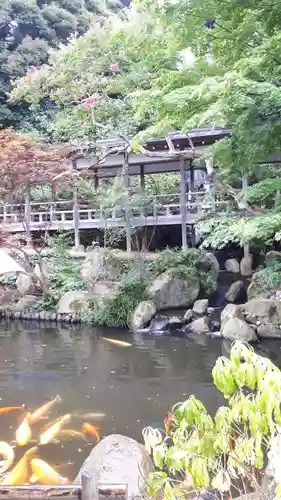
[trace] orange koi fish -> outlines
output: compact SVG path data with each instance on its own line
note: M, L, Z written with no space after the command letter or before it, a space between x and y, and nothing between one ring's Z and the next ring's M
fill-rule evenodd
M37 447L33 447L26 452L22 458L12 470L4 477L0 483L2 485L21 485L27 482L29 475L29 462L30 458L34 455L37 450Z
M100 436L98 427L92 425L88 423L84 423L82 428L83 432L91 435L95 437L98 443L100 440Z
M68 484L69 480L63 477L57 472L46 462L40 459L35 459L31 460L32 475L30 479L30 483L38 482L42 484L51 485L56 484Z
M25 418L18 428L16 432L16 441L19 446L25 446L31 440L32 434L31 429L29 425L29 412Z
M114 344L117 345L124 347L132 347L132 344L127 342L109 338L101 337L103 340L107 340L106 341Z
M41 445L46 444L47 444L53 440L59 433L64 425L70 421L71 416L72 415L68 414L62 417L55 423L45 431L43 433L39 438L39 442Z
M4 473L12 464L14 460L14 451L12 447L7 443L1 440L0 445L0 455L4 457L5 459L0 464L0 473Z
M0 408L0 415L5 415L9 413L10 412L15 411L19 411L24 410L24 404L23 406L7 407Z
M33 424L41 419L55 404L61 402L61 398L58 394L53 400L48 402L44 404L36 410L30 416L29 420L30 424Z

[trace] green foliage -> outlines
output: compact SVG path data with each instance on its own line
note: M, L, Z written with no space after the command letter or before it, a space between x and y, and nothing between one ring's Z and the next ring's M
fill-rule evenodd
M211 226L207 242L218 248L232 242L242 244L249 241L264 245L280 237L280 215L274 208L274 195L280 188L278 169L258 164L262 159L281 150L281 73L279 61L281 20L278 6L265 0L254 0L244 3L239 0L211 0L184 2L178 0L159 2L140 0L121 16L110 16L101 24L95 22L83 37L70 39L69 44L51 52L48 64L36 73L19 79L11 95L15 106L22 98L35 109L48 140L88 143L100 137L121 135L133 136L132 144L137 151L140 142L148 138L162 136L174 130L187 131L194 127L211 125L232 127L232 136L217 142L212 149L220 179L236 185L238 199L242 175L248 173L252 186L242 196L255 203L273 211L263 217L243 217L237 221L230 218L226 221L216 220ZM52 101L52 119L45 119L46 103ZM154 193L162 192L160 187L150 182L149 190ZM91 96L96 100L87 108L80 105ZM37 52L45 58L44 46L39 46ZM47 13L52 6L43 7ZM63 24L71 22L64 17Z
M16 288L16 284L17 276L15 275L8 275L2 274L0 277L0 287L7 288Z
M142 431L147 451L151 453L155 464L160 471L151 474L149 482L150 489L149 494L154 497L157 492L164 491L164 498L184 497L185 490L202 490L211 486L218 489L221 493L230 493L231 486L236 482L245 484L246 481L256 482L255 471L262 469L267 462L267 454L271 445L271 439L279 428L281 422L280 401L281 372L271 361L258 355L249 347L237 341L231 348L230 359L220 357L217 361L212 373L214 383L228 401L228 405L220 407L213 418L208 414L202 402L191 396L187 401L176 404L172 410L172 414L167 414L165 421L166 434L163 438L158 429L147 428ZM276 477L279 489L280 478ZM169 473L161 472L164 467ZM170 495L166 497L166 488Z
M266 268L263 268L257 271L253 276L252 281L257 285L257 289L264 292L263 293L265 297L271 295L281 288L281 262L273 261L268 264Z
M58 47L62 42L67 42L72 37L84 34L94 20L105 16L109 13L107 1L103 3L98 0L91 2L81 2L74 0L67 1L61 0L45 3L40 0L35 1L29 0L2 0L0 7L1 26L0 33L0 52L1 68L0 97L1 103L0 126L21 126L25 129L38 128L44 129L44 121L40 124L32 109L28 109L26 102L21 102L18 106L7 102L8 95L11 89L11 84L16 78L23 77L31 69L35 73L40 66L48 61L50 48ZM49 100L40 102L44 113L43 120L47 117L49 121L53 106Z
M135 270L129 266L130 268L124 269L122 274L120 275L119 286L116 297L105 301L104 307L100 308L94 301L90 302L88 310L84 316L87 321L96 325L115 327L129 327L131 315L140 301L146 299L146 288L147 284L138 269Z
M244 216L237 215L237 217L228 215L224 216L207 216L201 219L198 224L198 228L202 233L204 240L202 244L202 248L224 248L227 244L235 243L241 246L247 243L251 243L257 247L265 248L271 245L275 241L280 241L281 237L281 211L277 210L270 210L266 212L254 215Z
M82 277L81 272L81 262L71 257L68 252L70 247L70 241L68 235L61 235L50 241L51 249L48 260L47 268L49 283L49 289L48 294L44 295L38 306L41 310L54 310L61 296L68 291L86 289L86 283Z
M51 294L44 294L42 298L39 299L35 306L37 311L54 311L56 308L59 298L58 294L54 294L50 293Z
M216 290L216 283L213 278L213 268L204 251L192 248L190 249L167 249L161 252L158 258L153 261L149 264L148 269L151 273L157 276L167 271L172 272L173 277L178 277L182 279L187 278L190 272L194 276L194 271L199 280L200 286L203 291L209 294Z

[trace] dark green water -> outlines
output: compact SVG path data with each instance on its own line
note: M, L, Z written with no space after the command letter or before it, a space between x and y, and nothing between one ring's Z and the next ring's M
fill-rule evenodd
M211 371L218 355L228 355L229 343L203 336L189 338L141 336L124 331L78 327L43 327L38 324L10 322L0 326L0 407L24 405L31 410L59 394L63 401L53 409L50 420L67 413L82 414L91 412L105 414L103 418L86 419L74 416L66 428L80 430L84 420L100 427L101 437L113 433L121 433L142 441L141 429L147 425L161 425L165 413L169 407L193 394L205 403L209 411L213 412L223 400L212 384ZM80 439L61 440L60 442L41 447L38 454L71 480L75 477L79 469L94 443L84 441ZM15 432L20 423L17 414L11 413L6 416L0 416L0 440L11 442L15 437ZM259 345L261 353L270 357L277 364L281 364L281 344L276 341ZM126 348L111 344L101 338L103 336L131 342L133 347ZM33 438L36 439L48 421L43 421L33 428ZM21 457L24 450L17 449L17 458Z

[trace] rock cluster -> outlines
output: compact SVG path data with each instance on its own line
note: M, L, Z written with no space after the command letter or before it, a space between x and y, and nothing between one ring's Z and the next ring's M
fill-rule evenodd
M233 340L237 339L248 342L257 340L257 338L281 338L281 303L275 300L257 298L249 300L247 303L238 306L230 303L221 313L221 333L222 337Z

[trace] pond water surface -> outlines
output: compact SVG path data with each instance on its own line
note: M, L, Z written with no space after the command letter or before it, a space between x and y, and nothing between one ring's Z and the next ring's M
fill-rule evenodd
M211 413L224 401L212 384L211 371L217 357L222 354L228 355L230 343L205 336L184 338L176 337L155 337L132 334L124 330L111 330L81 327L43 327L39 324L10 322L0 325L0 407L24 405L31 411L59 393L63 401L54 407L49 421L70 412L73 416L67 428L79 431L85 421L99 427L101 437L113 433L120 433L142 441L141 430L148 425L162 425L163 416L169 407L193 394L204 402ZM39 455L72 481L95 442L94 438L88 440L61 438L59 442L40 447ZM0 440L11 442L15 439L15 432L20 423L20 416L16 413L0 416ZM277 365L281 366L281 343L274 341L261 344L259 348L261 353L270 357ZM107 342L102 336L132 342L132 347L125 348ZM43 420L33 427L33 439L37 439L48 420ZM96 413L105 415L98 418L82 417L88 413ZM25 450L16 448L16 458L20 458Z

